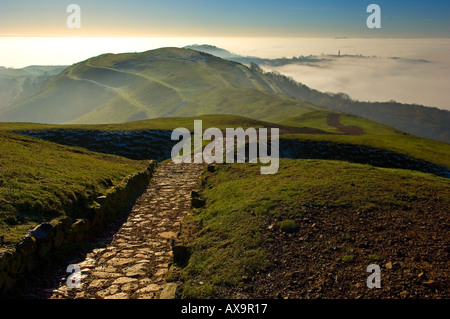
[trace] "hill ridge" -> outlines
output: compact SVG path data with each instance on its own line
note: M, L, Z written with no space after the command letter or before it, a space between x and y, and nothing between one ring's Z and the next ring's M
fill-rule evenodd
M139 53L103 54L72 65L51 81L44 90L30 98L5 110L0 110L0 119L7 121L37 122L54 124L69 123L82 123L91 124L127 122L130 118L146 119L164 116L168 113L178 116L198 115L208 113L224 113L242 115L257 114L257 119L270 120L272 114L277 113L278 109L289 108L289 112L299 115L307 111L300 102L293 103L293 99L284 94L276 84L264 75L241 64L219 58L210 54L188 49L172 48L163 48ZM246 95L250 95L245 101L241 101L242 89L247 89ZM254 111L266 107L264 114ZM182 110L178 107L185 101ZM273 94L267 96L266 91ZM74 80L81 81L74 84Z

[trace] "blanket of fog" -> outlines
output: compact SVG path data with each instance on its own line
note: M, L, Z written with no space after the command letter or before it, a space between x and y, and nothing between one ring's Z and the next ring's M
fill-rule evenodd
M448 57L450 53L450 41L441 39L419 40L364 40L339 40L329 41L336 45L332 49L329 44L323 48L325 55L318 54L318 58L322 57L324 61L313 63L291 64L276 67L268 65L262 67L266 70L277 71L320 91L336 93L341 92L348 94L351 98L363 101L388 101L393 100L404 103L425 105L450 110L450 61ZM337 56L340 50L341 57ZM375 42L371 46L371 41Z

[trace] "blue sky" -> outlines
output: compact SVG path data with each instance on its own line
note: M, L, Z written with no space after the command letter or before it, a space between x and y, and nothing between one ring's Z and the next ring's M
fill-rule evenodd
M354 0L342 0L338 1L324 0L307 1L299 0L239 0L216 1L208 0L157 0L99 0L95 1L81 0L62 1L58 0L0 0L0 36L50 36L54 35L65 36L159 36L274 36L329 36L370 37L448 37L450 33L450 1L446 0L427 1L409 0L372 0L368 1ZM72 2L81 6L82 28L77 30L66 29L65 21L68 15L64 9ZM381 6L382 29L378 30L369 30L366 25L367 14L366 9L371 2Z

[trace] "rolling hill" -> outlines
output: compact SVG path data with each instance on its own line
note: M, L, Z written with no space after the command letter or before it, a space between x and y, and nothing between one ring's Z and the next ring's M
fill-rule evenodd
M64 123L96 124L109 123L119 123L156 118L203 115L208 114L233 114L276 123L289 121L291 126L300 126L292 120L313 111L333 110L363 117L424 138L450 142L450 132L448 128L450 112L430 107L389 102L362 102L353 100L344 94L334 94L319 92L278 73L264 72L258 65L280 63L279 59L273 60L240 56L216 47L205 45L196 45L183 48L164 48L140 53L106 54L91 58L70 67L32 66L18 70L0 69L1 100L0 105L0 122L33 122L59 124ZM314 56L287 60L282 63L310 63Z
M192 116L204 114L232 114L246 116L257 119L275 122L312 111L322 109L311 104L288 97L274 82L262 74L243 65L193 50L173 48L164 48L143 53L125 54L107 54L92 58L72 66L51 80L41 92L0 112L1 121L53 123L83 123L88 124L115 123L171 116Z
M0 110L4 109L21 102L29 98L43 90L52 77L57 75L63 71L68 66L30 66L20 69L16 69L0 67Z

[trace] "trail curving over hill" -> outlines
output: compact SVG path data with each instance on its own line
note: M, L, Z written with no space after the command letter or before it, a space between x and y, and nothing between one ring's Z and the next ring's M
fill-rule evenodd
M365 135L364 131L361 127L355 126L348 126L344 125L340 122L340 118L341 114L335 113L329 113L327 119L327 125L332 126L338 129L338 130L346 135Z

